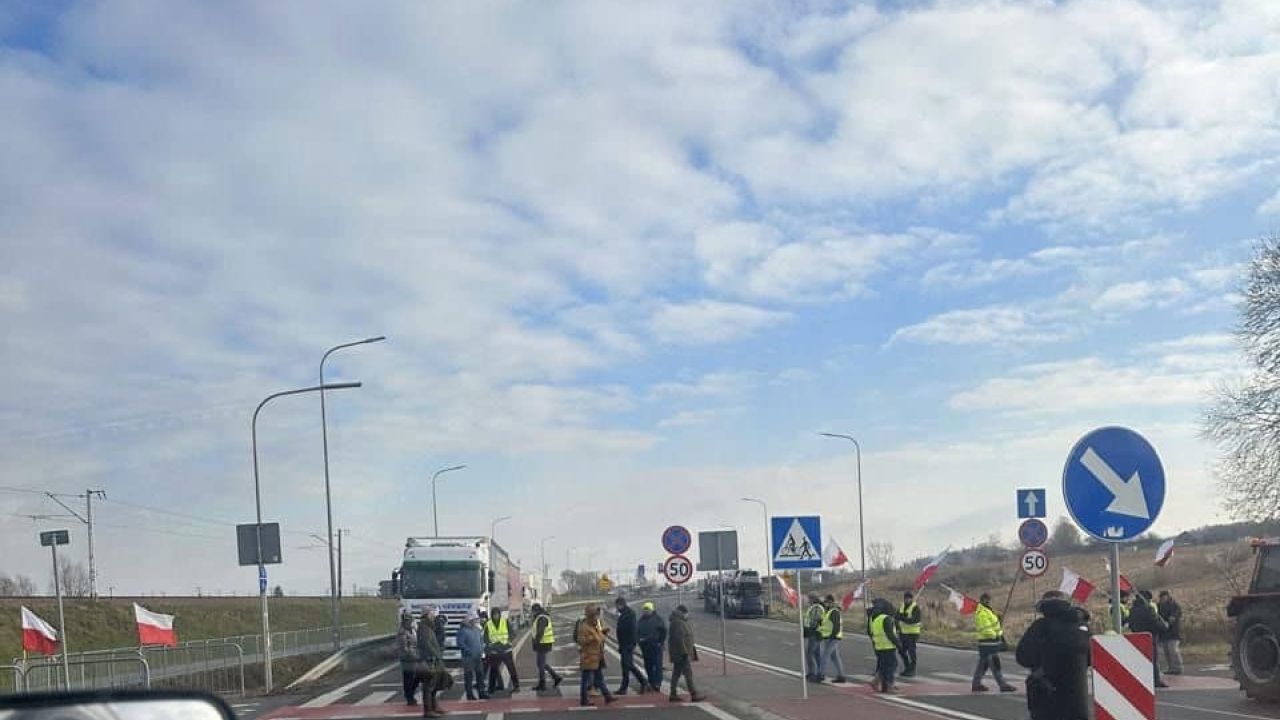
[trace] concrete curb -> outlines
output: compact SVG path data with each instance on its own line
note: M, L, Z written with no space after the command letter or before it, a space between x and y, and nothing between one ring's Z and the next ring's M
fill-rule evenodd
M342 648L328 657L286 686L285 690L292 690L302 685L319 679L339 665L349 655L355 651L362 650L377 644L394 641L396 634L388 634L373 637Z

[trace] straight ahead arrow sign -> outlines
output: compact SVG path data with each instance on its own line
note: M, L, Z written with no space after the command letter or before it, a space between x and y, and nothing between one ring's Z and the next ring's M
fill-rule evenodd
M1081 464L1114 496L1105 511L1145 519L1151 519L1139 474L1135 471L1126 482L1107 462L1094 451L1093 447L1088 447L1080 458Z
M1035 491L1028 491L1024 496L1024 503L1027 507L1028 513L1028 517L1037 517L1037 495Z

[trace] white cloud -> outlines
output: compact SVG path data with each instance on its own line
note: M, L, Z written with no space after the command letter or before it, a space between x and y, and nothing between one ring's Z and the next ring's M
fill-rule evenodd
M1178 278L1170 278L1160 281L1136 281L1120 283L1107 288L1092 302L1092 308L1096 311L1104 313L1117 313L1130 312L1155 307L1166 307L1186 297L1191 292L1186 282Z
M1278 192L1259 206L1257 210L1257 214L1262 215L1280 215L1280 190Z
M760 373L748 371L719 371L705 374L691 381L675 381L658 383L651 387L650 392L655 398L682 399L721 398L739 395L759 381Z
M664 343L679 344L705 344L725 342L742 338L786 320L790 315L785 312L769 310L750 305L710 300L700 300L691 302L663 304L655 311L650 321L650 329L657 340Z
M887 344L907 342L960 345L1015 344L1050 341L1062 337L1065 330L1041 322L1036 315L1021 308L1010 306L992 306L984 308L947 311L915 324L905 326L895 331Z

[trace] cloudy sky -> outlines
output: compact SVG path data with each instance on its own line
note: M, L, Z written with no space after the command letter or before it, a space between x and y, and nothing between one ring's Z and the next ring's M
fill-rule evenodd
M901 560L1013 532L1013 488L1049 486L1051 514L1061 514L1060 473L1068 448L1087 428L1119 422L1140 429L1163 454L1171 491L1155 530L1166 533L1223 518L1196 423L1209 390L1238 367L1230 335L1240 271L1254 239L1280 226L1280 7L1269 0L839 3L307 3L127 1L6 3L0 13L0 298L6 371L0 381L0 485L72 493L104 488L97 539L102 591L256 592L255 570L236 567L233 525L254 517L249 417L265 394L314 383L326 347L375 334L390 339L333 356L328 375L365 384L328 398L336 524L348 528L346 585L387 578L406 535L431 533L430 473L446 464L468 464L439 483L442 533L482 533L502 514L499 539L530 566L545 535L549 564L617 568L658 561L663 526L738 527L751 562L763 564L762 511L739 497L763 497L774 513L821 513L829 531L852 549L858 540L852 447L816 434L847 431L862 441L868 539L892 541ZM258 424L264 513L286 529L285 561L271 577L296 593L325 590L324 510L318 397L301 396L271 403ZM35 531L69 524L79 556L85 539L78 521L21 519L60 510L34 493L0 491L0 571L48 578Z

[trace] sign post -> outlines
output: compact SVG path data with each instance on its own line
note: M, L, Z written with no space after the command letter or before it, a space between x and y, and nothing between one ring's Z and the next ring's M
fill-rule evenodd
M727 651L725 621L725 598L723 574L724 569L738 570L738 546L736 530L721 530L699 532L699 549L700 557L699 570L717 572L722 662L722 674L727 676Z
M59 625L59 636L64 674L64 690L70 691L70 683L67 636L62 589L60 581L60 573L58 563L57 546L69 544L69 531L65 530L43 531L39 536L41 545L50 547L53 567L53 578L58 607Z
M822 568L821 521L819 516L773 516L771 520L773 566L775 570L796 570ZM807 699L807 681L805 669L804 619L803 614L804 606L800 572L795 572L796 584L798 619L800 634L800 661L802 698Z
M1161 462L1153 446L1138 433L1128 428L1111 426L1093 430L1080 439L1070 451L1063 472L1063 495L1072 518L1089 535L1110 544L1111 586L1111 609L1113 628L1121 628L1119 589L1119 543L1130 540L1149 529L1162 508L1166 493L1165 476Z

